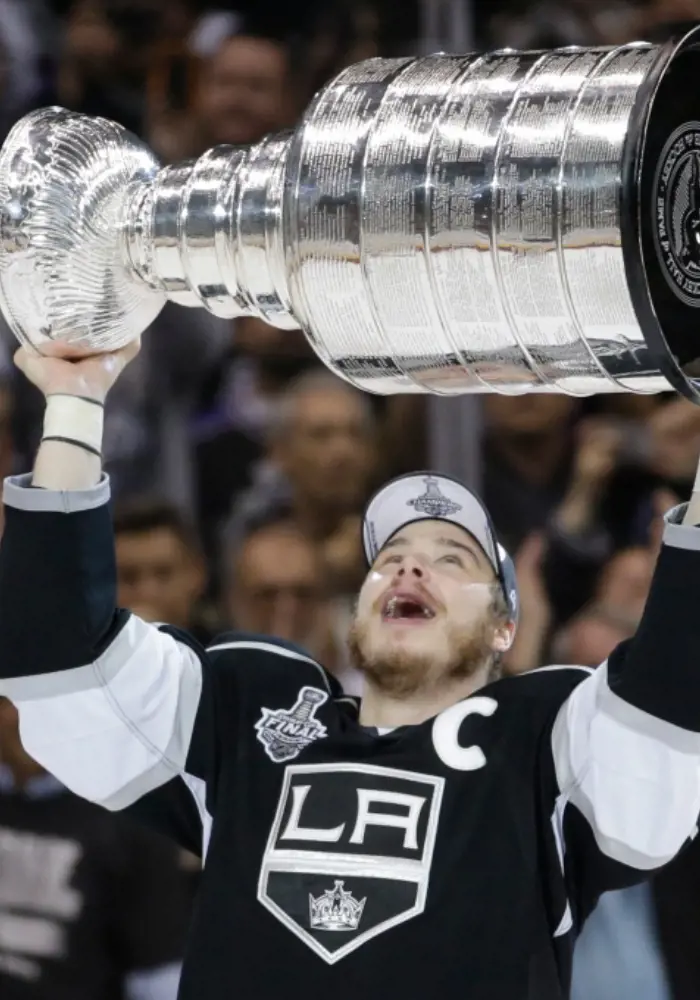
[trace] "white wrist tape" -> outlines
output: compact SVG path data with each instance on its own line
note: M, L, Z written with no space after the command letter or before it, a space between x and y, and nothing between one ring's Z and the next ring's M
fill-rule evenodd
M101 455L104 418L104 408L100 402L81 397L64 394L55 394L47 397L42 439L62 440L73 443Z
M700 492L700 463L699 463L693 488L693 493L697 493Z

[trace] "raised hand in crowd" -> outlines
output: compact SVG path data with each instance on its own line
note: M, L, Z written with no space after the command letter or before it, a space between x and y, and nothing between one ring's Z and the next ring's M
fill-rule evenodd
M665 514L682 502L682 498L675 492L665 487L661 487L654 491L651 499L652 507L652 518L649 528L648 542L647 547L652 556L656 557L660 551L665 524Z
M569 488L555 516L557 527L568 535L581 535L590 531L596 526L599 504L606 488L615 470L624 439L624 433L620 425L604 418L591 418L582 422L579 428L577 445Z
M334 590L342 592L352 591L357 585L357 581L362 579L365 570L361 545L361 519L359 515L349 514L340 523L338 527L322 544L323 558Z
M676 483L692 481L696 470L698 453L700 449L700 408L685 400L678 398L659 408L649 418L647 426L649 437L650 458L649 463L651 470L664 479Z

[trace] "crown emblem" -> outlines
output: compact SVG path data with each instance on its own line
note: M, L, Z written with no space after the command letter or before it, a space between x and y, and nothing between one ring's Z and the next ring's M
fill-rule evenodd
M407 501L408 505L413 507L417 511L432 517L444 517L453 514L462 509L461 505L450 500L441 493L436 478L427 475L424 480L426 487L426 492L415 499Z
M321 690L311 687L303 687L293 707L288 710L273 710L262 708L262 716L255 725L258 740L262 743L268 756L277 764L296 757L310 743L327 735L327 728L314 717L316 709L327 701L328 695Z
M355 899L350 891L344 890L344 881L336 880L333 888L316 898L309 894L310 924L312 929L331 931L354 931L358 929L366 901L366 897L359 901Z

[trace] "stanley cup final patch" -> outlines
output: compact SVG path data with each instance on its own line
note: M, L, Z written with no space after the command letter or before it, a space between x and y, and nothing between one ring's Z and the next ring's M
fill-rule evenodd
M314 717L316 710L328 700L328 693L316 688L306 686L301 689L294 705L289 709L274 710L263 707L261 717L255 725L257 739L263 746L268 757L276 763L283 763L297 757L301 751L316 740L327 737L327 728Z

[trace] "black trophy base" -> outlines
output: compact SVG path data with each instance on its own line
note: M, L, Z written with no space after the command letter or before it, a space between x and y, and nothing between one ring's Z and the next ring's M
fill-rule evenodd
M659 369L676 391L700 405L700 85L700 27L682 39L665 47L656 66L640 90L627 142L622 189L622 238L630 292L648 348Z

